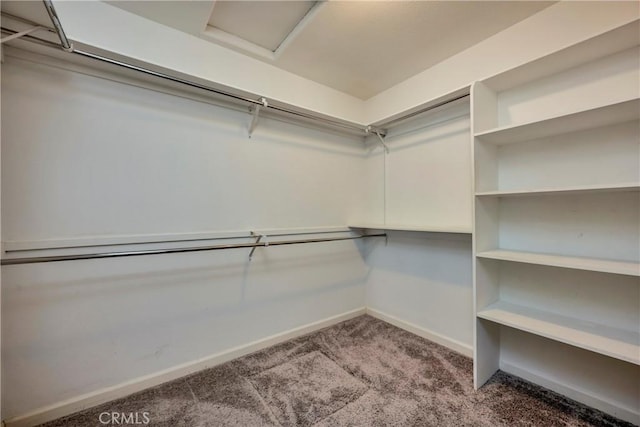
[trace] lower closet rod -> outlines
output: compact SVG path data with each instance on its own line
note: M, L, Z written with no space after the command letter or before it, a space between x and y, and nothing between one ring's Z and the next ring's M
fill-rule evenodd
M11 265L53 262L94 259L163 254L195 252L216 250L278 246L298 244L327 242L336 241L361 239L369 237L386 237L385 233L380 234L373 234L347 237L325 238L310 239L267 242L258 242L220 245L196 247L165 249L159 249L130 251L110 252L86 254L70 255L49 256L25 258L17 258L1 259L0 265Z

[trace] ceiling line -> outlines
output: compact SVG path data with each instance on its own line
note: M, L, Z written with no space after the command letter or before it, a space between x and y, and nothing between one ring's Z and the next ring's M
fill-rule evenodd
M209 20L212 15L212 14L217 2L217 0L212 0L209 8L209 12L203 19L202 25L199 25L197 31L201 33L202 33L207 30Z
M208 24L201 34L203 36L214 40L228 46L232 46L236 48L252 54L257 55L275 62L276 58L274 52L268 49L258 45L243 38L215 27Z
M326 0L320 0L315 2L315 3L312 7L303 17L282 41L273 53L274 55L274 59L278 59L282 54L285 49L291 44L304 29L316 16L321 8L326 4Z

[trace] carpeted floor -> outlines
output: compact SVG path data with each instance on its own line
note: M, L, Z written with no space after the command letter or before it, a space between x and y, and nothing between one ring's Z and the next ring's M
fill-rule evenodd
M152 426L454 426L599 426L630 425L522 380L499 372L479 391L473 391L472 360L424 339L368 316L361 316L340 324L235 360L211 369L46 424L46 426L103 426L99 418L101 412L138 414L138 423L143 424L145 411Z

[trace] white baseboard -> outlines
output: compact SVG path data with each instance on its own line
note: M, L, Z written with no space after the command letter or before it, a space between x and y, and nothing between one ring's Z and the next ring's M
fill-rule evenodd
M579 402L636 425L640 425L640 414L632 409L624 407L595 395L590 391L573 387L569 385L557 382L549 378L532 372L515 365L501 362L500 369L505 372L519 377L565 396L571 399Z
M367 307L365 312L369 315L412 333L444 346L458 353L471 358L473 357L473 350L472 346L450 338L409 322L400 319L396 317L371 308Z
M7 427L24 427L37 425L49 421L138 392L143 390L226 362L280 343L356 317L366 313L366 309L363 307L305 325L240 346L193 361L129 381L82 395L38 409L26 414L3 421Z

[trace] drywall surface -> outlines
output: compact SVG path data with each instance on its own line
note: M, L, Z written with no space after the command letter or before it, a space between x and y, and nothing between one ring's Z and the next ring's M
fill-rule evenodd
M365 153L360 139L349 139L262 118L251 140L246 135L251 115L49 66L7 55L2 71L2 235L6 247L47 246L70 240L94 245L115 236L139 240L231 230L344 226L367 204L360 189L365 187ZM2 267L2 394L4 419L18 416L41 407L150 374L364 306L366 267L359 242L345 241L258 249L250 263L247 249ZM24 256L36 256L52 251L25 251ZM249 239L228 239L221 243L232 243ZM129 249L121 245L105 249Z
M391 224L401 224L451 229L467 229L470 233L472 224L472 189L469 105L466 99L462 102L389 130L385 141L389 149L386 160L386 223Z
M364 118L369 123L374 123L469 85L474 81L478 81L528 62L640 18L640 9L635 2L620 1L568 2L559 2L456 55L367 100L364 106Z
M362 113L362 100L233 51L188 34L151 21L100 1L56 1L55 6L68 37L73 40L135 59L190 75L261 96L350 121L364 123Z
M367 263L371 269L367 282L367 308L409 324L422 330L417 332L434 339L439 337L459 351L461 347L471 348L473 312L472 301L472 259L471 234L407 232L388 232L388 241L367 242ZM384 216L387 224L454 230L467 229L471 232L472 210L471 145L468 102L463 102L391 129L385 141L390 149L386 157L386 173L383 168L381 154L367 160L376 164L386 183L386 207Z
M368 242L367 263L371 269L367 281L367 308L399 320L413 327L413 331L457 350L466 349L468 355L472 347L473 339L472 253L470 235L459 235L435 233L395 232L388 232L388 242Z

